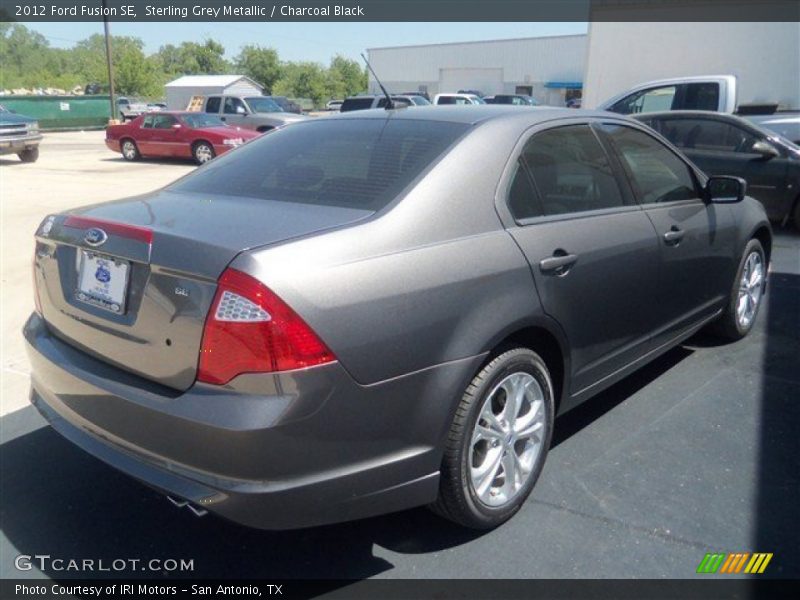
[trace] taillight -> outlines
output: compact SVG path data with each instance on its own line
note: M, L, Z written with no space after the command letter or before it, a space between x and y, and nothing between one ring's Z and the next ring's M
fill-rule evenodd
M315 366L336 360L334 355L303 320L273 292L251 276L234 269L227 269L219 279L217 291L205 323L198 370L198 381L220 385L228 382L239 374L255 372L276 372Z

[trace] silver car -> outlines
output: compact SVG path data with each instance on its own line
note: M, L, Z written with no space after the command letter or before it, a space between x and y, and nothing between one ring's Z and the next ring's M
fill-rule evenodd
M299 123L254 140L159 191L47 217L37 230L34 268L37 308L23 329L33 369L31 400L57 431L88 452L200 513L208 511L254 527L282 529L353 519L427 504L449 519L476 529L497 526L520 509L541 472L558 415L575 407L709 324L726 340L740 339L754 327L765 286L773 236L762 206L746 196L742 179L705 176L663 138L640 123L610 113L494 106L438 107L357 112Z

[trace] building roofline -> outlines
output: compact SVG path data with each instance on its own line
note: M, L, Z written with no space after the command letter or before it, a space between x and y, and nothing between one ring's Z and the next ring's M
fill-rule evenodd
M419 48L427 48L441 46L466 45L471 45L504 42L513 42L537 40L548 40L560 38L575 38L577 37L588 38L588 33L582 34L567 34L547 36L537 36L510 38L501 38L497 39L434 43L391 46L386 46L367 48L367 53L376 50L389 50Z
M164 87L183 87L183 85L177 83L182 79L187 78L211 78L215 77L220 78L227 78L225 77L233 78L225 85L230 85L243 79L245 79L257 87L264 89L261 85L250 77L245 75L183 75L165 84ZM194 88L194 85L190 86Z

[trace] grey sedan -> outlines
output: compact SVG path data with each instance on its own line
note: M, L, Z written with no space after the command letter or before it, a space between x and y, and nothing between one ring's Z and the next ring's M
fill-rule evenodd
M520 110L499 105L364 111L304 122L259 138L157 192L46 217L37 231L34 267L37 308L23 329L33 367L31 400L59 433L95 456L201 514L208 511L253 527L281 529L341 521L427 504L442 515L468 527L491 528L510 518L525 502L542 470L558 415L570 410L708 325L726 340L740 339L754 327L765 286L773 236L762 206L747 196L741 179L706 176L653 130L619 115L561 109Z

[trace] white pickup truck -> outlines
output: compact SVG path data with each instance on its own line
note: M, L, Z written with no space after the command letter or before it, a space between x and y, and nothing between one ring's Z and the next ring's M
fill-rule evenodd
M737 78L732 75L711 75L683 77L653 81L640 84L621 93L600 104L597 108L623 114L638 114L676 110L701 110L732 114L736 114L775 132L796 143L800 143L800 111L795 107L787 107L794 110L780 110L777 103L748 101L740 92Z

